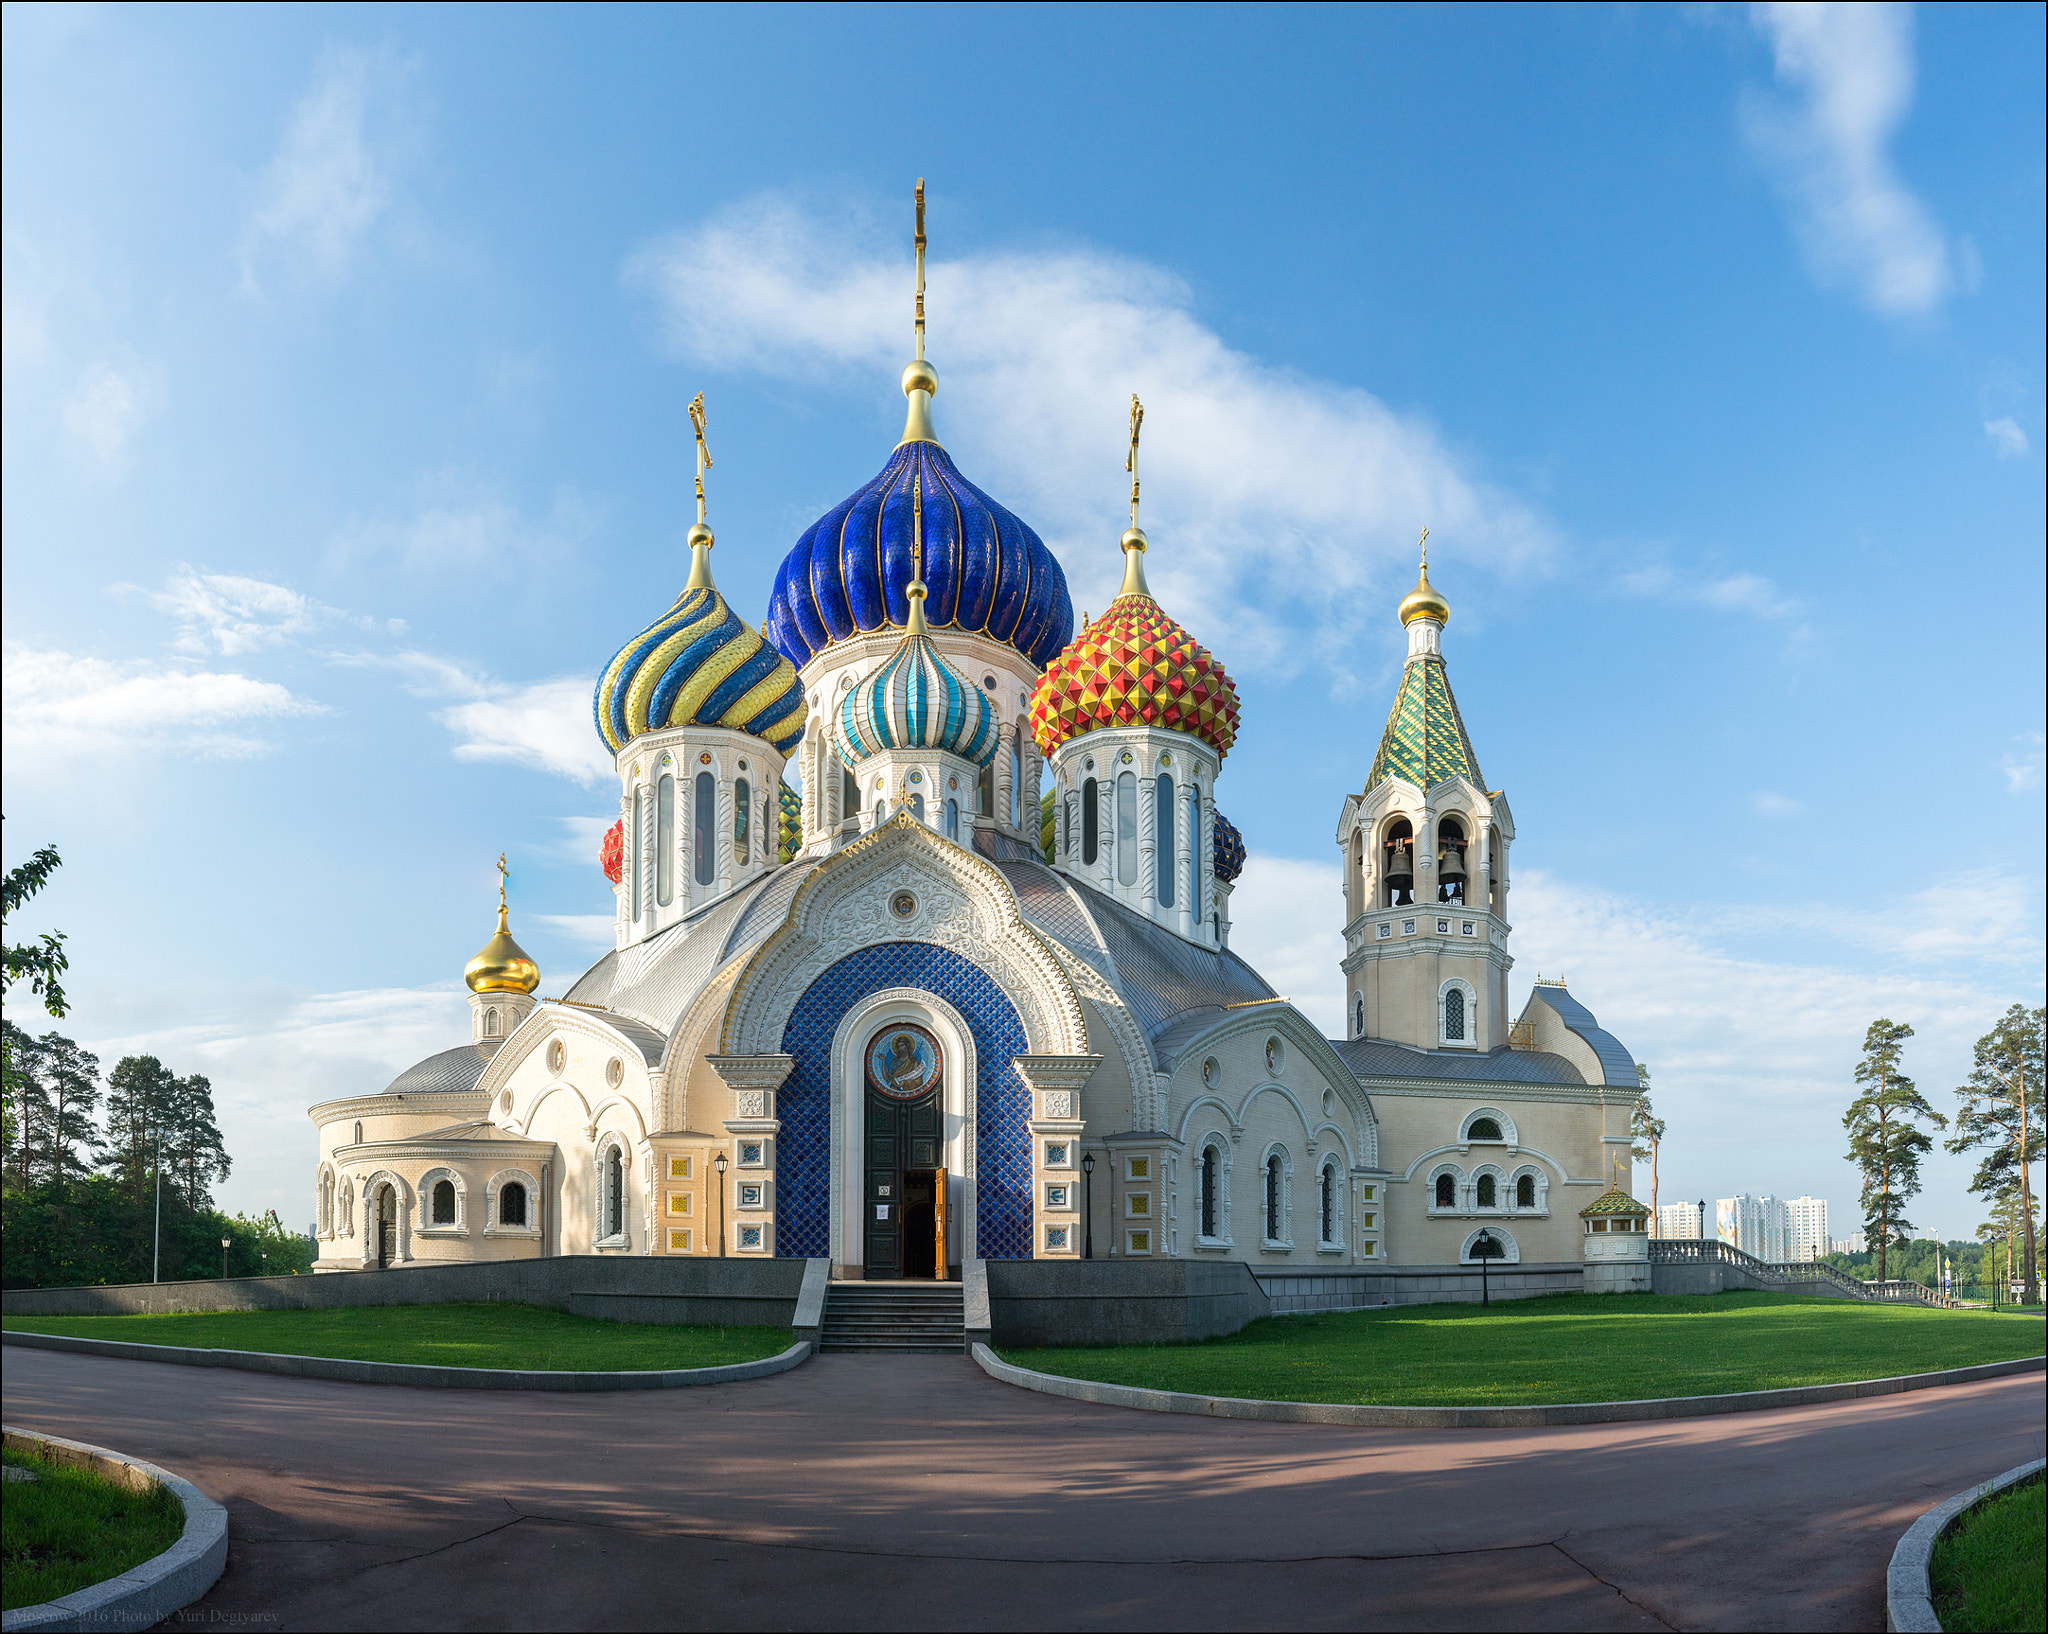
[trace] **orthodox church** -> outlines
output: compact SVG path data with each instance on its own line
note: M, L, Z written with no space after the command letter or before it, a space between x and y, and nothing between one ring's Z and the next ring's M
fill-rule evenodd
M1029 525L966 479L936 436L924 339L924 233L919 187L915 337L904 433L878 473L804 532L783 560L759 628L734 613L714 583L702 397L695 402L697 516L683 593L606 665L594 688L595 727L615 763L620 813L600 852L616 907L615 947L552 1000L512 934L502 888L496 932L466 968L473 1034L373 1092L316 1106L318 1270L573 1254L826 1257L839 1278L957 1278L963 1259L1213 1257L1293 1269L1446 1269L1474 1262L1594 1268L1595 1232L1641 1230L1626 1187L1637 1074L1630 1055L1561 984L1539 984L1518 1018L1508 1015L1512 812L1483 776L1450 684L1442 642L1450 609L1423 569L1399 610L1409 654L1375 754L1335 821L1343 868L1345 1037L1332 1040L1230 948L1231 904L1246 852L1219 805L1240 711L1232 678L1148 590L1136 468L1142 411L1133 398L1123 587L1101 615L1076 622L1062 567Z

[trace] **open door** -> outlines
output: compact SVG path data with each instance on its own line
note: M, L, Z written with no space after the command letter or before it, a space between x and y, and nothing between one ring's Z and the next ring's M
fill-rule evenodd
M947 1170L941 1166L935 1171L936 1189L934 1206L935 1220L935 1278L940 1281L947 1280L949 1259L948 1240L949 1193Z

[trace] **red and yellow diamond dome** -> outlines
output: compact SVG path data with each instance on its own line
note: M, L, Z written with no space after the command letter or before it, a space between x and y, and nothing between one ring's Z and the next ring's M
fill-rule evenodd
M1087 732L1110 726L1150 726L1187 733L1210 745L1222 759L1234 741L1239 715L1238 696L1223 666L1155 602L1144 581L1141 560L1147 541L1135 526L1125 534L1126 574L1123 588L1106 610L1050 661L1032 698L1031 725L1040 750L1049 756L1060 745Z

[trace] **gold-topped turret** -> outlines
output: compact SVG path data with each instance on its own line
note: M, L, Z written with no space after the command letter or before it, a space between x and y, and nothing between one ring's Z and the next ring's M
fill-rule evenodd
M694 433L696 466L695 481L696 520L685 538L692 552L692 567L685 591L714 588L709 562L709 553L716 539L708 524L704 474L712 465L706 440L706 413L703 393L699 391L688 407Z
M1129 450L1126 467L1133 480L1130 503L1130 524L1119 542L1126 559L1124 580L1118 594L1151 597L1143 567L1143 557L1149 546L1149 538L1139 525L1140 483L1138 472L1138 456L1144 409L1135 392L1131 398Z
M502 852L497 865L501 876L497 931L464 968L465 983L473 993L507 992L531 995L540 983L537 966L510 934L505 878L508 872L505 856Z
M921 441L938 444L929 407L938 385L935 371L925 357L925 268L926 246L924 180L919 177L915 190L915 358L902 375L902 387L909 401L904 432L899 444Z
M1421 559L1417 587L1400 603L1399 616L1404 626L1419 618L1429 618L1441 625L1447 623L1449 613L1448 604L1429 582L1427 574L1427 541L1429 529L1423 528L1420 541Z

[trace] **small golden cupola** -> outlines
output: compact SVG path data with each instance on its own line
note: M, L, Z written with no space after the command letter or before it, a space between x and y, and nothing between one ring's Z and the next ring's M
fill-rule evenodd
M473 1016L473 1044L493 1051L535 1007L534 993L539 984L538 966L510 934L505 882L508 871L503 853L497 862L501 876L497 931L465 966L464 979L470 991Z
M1447 624L1449 613L1448 604L1428 580L1426 544L1429 530L1424 529L1422 535L1422 552L1417 585L1400 604L1399 617L1405 627L1420 618L1432 619L1440 626Z

